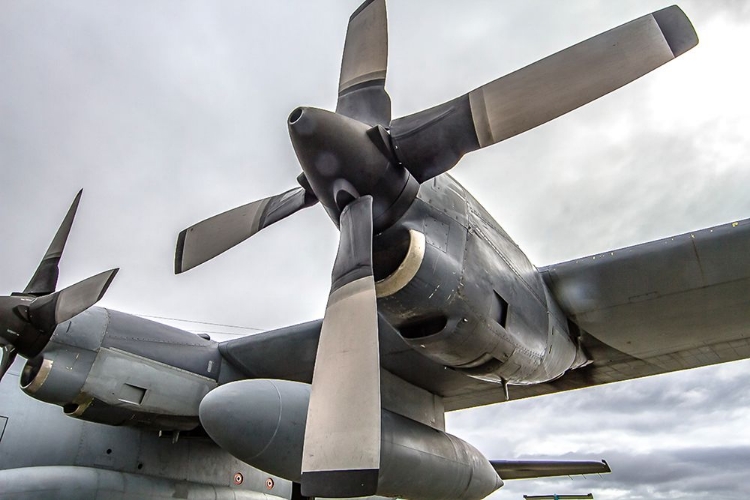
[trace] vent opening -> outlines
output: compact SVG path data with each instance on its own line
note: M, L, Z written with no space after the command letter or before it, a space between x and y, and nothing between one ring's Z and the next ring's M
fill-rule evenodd
M447 317L443 315L440 315L417 319L404 324L398 327L401 336L407 339L417 339L427 337L438 333L444 329L447 323Z
M506 326L509 305L507 301L505 300L495 291L492 296L489 313L489 317L492 319L505 329Z
M29 387L38 374L42 366L44 360L43 356L36 356L36 357L29 359L24 366L21 376L20 383L23 388Z

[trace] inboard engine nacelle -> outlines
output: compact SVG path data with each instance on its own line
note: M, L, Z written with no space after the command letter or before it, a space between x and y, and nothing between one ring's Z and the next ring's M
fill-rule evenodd
M311 385L283 380L256 379L233 382L223 385L209 393L200 404L200 420L205 430L217 444L237 458L257 468L292 481L300 481L304 438ZM416 499L481 499L504 484L489 462L476 448L456 437L386 410L382 410L380 471L377 495Z

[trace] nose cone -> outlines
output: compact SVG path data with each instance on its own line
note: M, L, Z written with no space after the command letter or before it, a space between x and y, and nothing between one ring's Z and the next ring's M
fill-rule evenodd
M0 346L10 344L22 355L27 357L35 355L43 348L49 336L44 334L30 324L27 319L22 319L23 314L28 315L28 306L33 301L33 297L19 296L1 296L0 302Z
M309 384L277 380L256 379L229 383L211 391L200 404L199 413L201 424L212 439L223 449L242 461L269 473L293 481L299 481L301 473L301 464L305 425L309 398Z
M315 108L300 107L294 110L290 115L288 122L289 131L294 148L303 170L314 192L323 205L336 213L336 219L346 204L354 198L369 194L388 162L367 137L368 125L342 115Z
M378 222L378 218L391 220L395 217L383 217L388 212L400 215L416 194L416 183L407 195L403 195L410 176L402 166L392 164L387 156L381 151L368 134L371 129L369 125L337 113L310 107L300 107L291 112L288 121L289 134L296 154L310 186L333 220L337 222L344 207L352 200L367 195L373 196L373 213L378 230L384 229ZM385 141L380 147L390 148L389 139L385 131ZM391 209L402 196L406 201L399 204L398 210ZM376 128L379 139L383 142L383 137Z

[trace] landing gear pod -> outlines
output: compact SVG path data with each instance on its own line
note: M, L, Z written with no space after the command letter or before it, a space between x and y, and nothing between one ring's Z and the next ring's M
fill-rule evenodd
M257 468L292 481L300 481L305 427L311 385L291 381L259 379L239 381L224 385L210 392L201 402L199 414L203 427L216 443L235 457ZM489 462L476 448L456 437L383 409L382 420L380 470L376 495L430 500L451 499L473 500L483 498L502 486L503 482Z

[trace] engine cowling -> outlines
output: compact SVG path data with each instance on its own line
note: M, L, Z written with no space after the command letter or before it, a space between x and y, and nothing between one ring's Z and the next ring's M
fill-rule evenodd
M163 430L191 430L198 426L198 409L201 399L218 384L219 355L214 343L203 340L190 333L121 313L100 308L91 308L58 327L44 351L25 364L20 381L22 390L30 396L43 401L61 406L66 414L72 417L112 425L141 425ZM189 360L193 371L177 366L178 362L170 359L160 359L170 350L177 351L181 348L199 352L195 360ZM189 356L180 356L180 362L184 364ZM144 349L151 349L150 357L144 355ZM206 373L195 373L202 368Z
M432 360L483 381L516 384L543 382L556 378L573 366L577 356L582 357L569 334L566 317L559 309L535 267L483 207L450 176L440 176L427 183L421 184L418 196L398 224L375 236L373 241L379 312L394 326L408 345Z
M305 427L310 391L309 384L281 380L257 379L232 382L211 391L202 401L200 407L200 420L205 430L223 449L242 461L267 472L292 481L300 481ZM476 448L456 437L383 409L382 420L381 465L377 494L392 497L404 497L412 499L482 499L504 484L489 462Z

